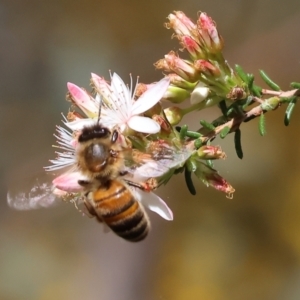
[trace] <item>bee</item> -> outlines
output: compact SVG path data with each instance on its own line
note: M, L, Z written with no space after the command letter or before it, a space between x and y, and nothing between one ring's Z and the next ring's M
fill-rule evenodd
M47 208L63 201L73 203L78 210L88 216L96 218L100 222L107 225L115 234L128 241L133 242L141 241L148 235L150 228L150 222L141 200L146 197L145 192L149 192L161 185L160 178L169 179L176 169L181 166L192 153L188 148L179 149L162 140L153 141L149 143L144 152L134 149L126 149L120 141L122 137L117 129L110 129L102 126L98 118L97 122L90 126L84 127L81 131L76 133L76 146L74 154L74 162L70 169L61 176L69 173L73 174L77 173L81 175L75 178L81 191L65 192L63 188L61 191L54 183L58 174L44 172L42 175L29 182L24 180L20 186L15 183L8 193L7 200L9 206L18 210L30 210L43 207ZM161 205L160 198L152 197L152 204L147 208L163 216L154 208Z
M134 242L143 240L148 234L150 227L149 219L141 203L137 200L137 196L129 186L130 185L143 189L145 188L141 185L122 178L127 172L123 171L124 165L124 154L121 145L117 142L119 133L116 129L112 131L98 123L84 128L78 137L78 144L76 153L77 163L80 170L86 176L87 180L79 180L78 183L84 188L85 194L84 204L91 215L96 217L98 221L103 222L114 232L119 236L128 241Z

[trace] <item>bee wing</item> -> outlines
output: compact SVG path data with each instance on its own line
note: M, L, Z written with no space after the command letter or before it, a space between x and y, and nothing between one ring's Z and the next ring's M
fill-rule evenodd
M48 207L52 206L61 201L61 200L53 194L53 187L52 182L53 176L46 173L34 178L29 180L25 180L18 184L18 182L11 187L7 195L7 202L10 207L17 210L30 210L39 208L44 207Z
M135 189L134 191L136 196L136 199L141 202L143 206L156 213L166 220L173 220L173 213L172 211L164 201L157 195L152 192L143 192L145 191Z
M154 177L159 177L163 175L173 168L176 169L182 166L187 159L191 156L192 152L191 150L184 148L180 150L180 151L174 148L168 147L151 157L152 158L147 157L143 160L137 165L131 166L132 171L130 172L137 176L149 178Z
M161 176L167 172L172 168L171 165L172 161L163 159L165 160L153 161L155 160L150 160L146 162L145 162L139 167L135 169L134 173L139 176L148 178L153 177L157 177Z

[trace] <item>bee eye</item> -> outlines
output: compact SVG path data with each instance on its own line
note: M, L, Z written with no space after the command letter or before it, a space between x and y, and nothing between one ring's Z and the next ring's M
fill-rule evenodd
M113 143L115 143L117 141L118 137L118 131L114 130L112 134L111 141Z

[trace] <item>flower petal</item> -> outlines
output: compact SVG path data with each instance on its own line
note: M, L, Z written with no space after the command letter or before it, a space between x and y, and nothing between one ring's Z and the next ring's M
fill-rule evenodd
M55 178L52 182L55 188L56 188L63 191L72 193L81 192L83 191L83 187L77 183L80 180L86 180L88 179L79 172L73 172L71 173L65 173Z
M70 122L65 122L65 125L72 130L75 131L83 129L83 127L90 126L94 124L95 124L96 121L94 119L88 118L83 118L85 119L80 119Z
M170 221L173 220L173 214L171 210L167 205L160 197L155 194L151 192L147 192L139 191L139 195L141 196L140 202L146 207L150 210L156 213L166 220Z
M78 107L83 110L84 113L89 117L96 115L96 117L99 109L94 102L91 97L87 94L88 93L76 85L72 83L68 82L67 85L69 91L73 99Z
M112 95L113 93L121 103L119 103L119 105L124 107L125 106L127 110L131 109L131 105L132 101L131 97L132 97L130 92L127 86L126 86L124 82L121 78L117 73L114 73L112 77L111 84Z
M109 85L104 78L101 77L94 73L91 73L91 77L92 82L99 93L104 91L106 94L110 93L110 87Z
M98 92L95 98L95 100L101 104L101 105L105 104L109 106L109 107L114 103L109 103L116 98L112 94L111 88L110 86L106 81L106 80L93 73L91 73L92 77L91 79L94 86L97 92Z
M132 116L127 123L130 128L138 132L145 133L154 134L159 132L160 130L160 126L158 123L151 119L147 117L139 116Z
M132 115L136 115L144 112L148 110L161 100L168 87L170 82L170 78L169 77L165 77L151 87L143 94L141 96L133 105L131 111Z
M208 87L204 86L205 85L201 82L199 83L198 83L196 87L192 93L191 92L191 96L190 101L192 105L195 104L202 102L202 101L208 97L210 91Z

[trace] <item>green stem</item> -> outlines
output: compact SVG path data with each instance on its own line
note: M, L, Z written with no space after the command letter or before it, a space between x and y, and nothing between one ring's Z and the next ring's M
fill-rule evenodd
M185 115L195 110L199 110L205 107L206 105L206 100L204 100L199 103L195 103L197 104L191 105L191 106L181 110L182 114Z

